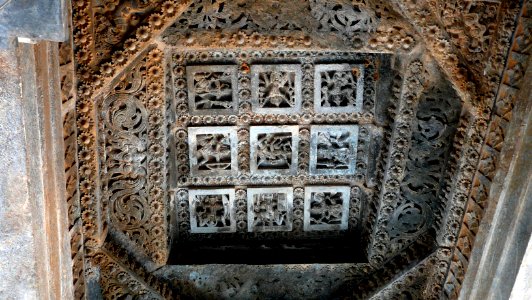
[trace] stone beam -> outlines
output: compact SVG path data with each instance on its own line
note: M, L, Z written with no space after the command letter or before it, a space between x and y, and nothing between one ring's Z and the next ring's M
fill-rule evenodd
M2 70L0 77L0 162L3 170L0 179L0 279L0 299L72 299L72 282L70 248L68 236L67 211L65 195L61 107L57 44L42 42L36 45L19 44L13 39L3 41L3 47L0 51L0 66Z
M0 0L0 79L0 164L2 168L0 179L0 299L72 299L72 274L65 194L60 85L57 43L44 41L62 41L66 39L65 0ZM25 41L32 44L17 43L16 38L20 41Z
M530 162L532 150L532 96L529 88L523 88L516 94L516 106L513 111L513 117L509 125L499 163L499 170L493 182L490 192L490 200L492 204L488 207L481 224L469 262L469 266L465 275L459 299L508 299L512 291L512 287L518 272L532 232L532 188ZM532 82L532 65L530 63L522 82Z
M9 37L20 37L31 40L46 40L60 42L66 39L67 30L65 21L66 11L65 0L0 0L0 36Z

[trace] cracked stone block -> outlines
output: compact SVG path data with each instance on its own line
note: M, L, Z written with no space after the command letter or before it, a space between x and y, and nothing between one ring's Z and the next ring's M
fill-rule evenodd
M192 127L188 128L189 155L190 159L190 171L192 176L224 176L237 174L237 133L235 127L229 127L221 126L219 127Z
M189 198L191 233L227 233L236 232L236 224L234 208L235 193L234 189L207 189L203 190L189 190Z
M355 173L358 136L359 129L357 125L317 125L311 127L310 154L310 164L309 166L311 175L351 175Z
M254 65L251 67L252 81L252 108L253 112L261 114L288 114L301 112L301 90L302 72L299 65Z
M252 174L269 175L295 175L297 172L298 146L299 142L299 135L298 126L252 126L250 129L250 170Z
M211 65L209 66L187 66L186 69L187 84L189 93L189 109L191 115L228 114L236 114L238 106L237 85L237 66L227 65Z
M269 188L249 188L247 191L248 225L248 231L251 232L288 231L292 231L292 221L293 189L290 187L271 187Z
M304 215L304 231L329 230L346 230L348 227L349 205L350 195L350 186L310 186L305 188Z
M316 113L351 113L361 111L363 99L364 83L363 84L364 73L364 69L363 65L338 64L321 64L315 66L314 83L314 108Z

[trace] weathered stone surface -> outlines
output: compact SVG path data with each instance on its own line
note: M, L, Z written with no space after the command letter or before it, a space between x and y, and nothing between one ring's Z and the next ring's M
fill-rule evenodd
M23 103L20 86L21 81L15 42L11 40L4 43L8 48L0 51L0 103L0 164L3 170L0 179L0 279L0 299L37 299L39 295L37 262L38 258L34 250L38 242L35 238L34 233L32 212L34 208L28 187L29 178L28 157L26 142L27 137L23 120Z
M477 245L472 251L468 269L462 287L463 289L459 299L507 299L512 292L512 287L521 265L531 264L523 259L532 235L532 170L531 166L532 152L532 95L528 86L521 89L516 93L516 98L522 101L517 102L513 112L513 119L507 128L507 137L498 162L499 166L491 187L491 192L494 202L485 212L485 218L478 228ZM523 77L523 82L532 82L532 64L529 64Z
M502 91L513 91L521 79L528 39L518 36L527 29L514 29L514 21L522 2L484 1L364 0L229 1L225 0L155 1L75 1L73 7L73 54L68 59L77 73L65 87L67 104L69 148L65 150L70 174L77 169L69 184L75 278L77 297L104 298L146 296L172 298L171 292L191 297L236 298L333 298L339 293L346 298L438 298L442 293L443 280L451 268L456 280L446 284L445 292L458 290L463 277L449 262L468 262L472 241L490 201L490 186L504 161L499 158L512 112L512 102L495 95L502 80ZM506 49L515 32L515 40L524 46L511 55L509 74L499 75L506 60ZM257 267L198 265L193 264L227 263L274 263L299 264ZM457 24L439 18L450 11ZM36 163L30 168L32 174L43 168ZM310 262L332 262L325 265L301 265ZM309 272L314 267L333 271ZM355 241L355 247L347 247L345 241ZM467 47L455 49L463 39Z
M9 37L22 37L37 40L47 40L60 42L65 40L67 35L66 29L68 24L65 22L66 16L66 11L65 0L55 0L51 1L43 0L0 0L0 36Z
M5 168L5 172L0 181L0 276L3 280L0 284L0 297L10 299L51 299L72 297L72 279L70 249L68 237L67 212L67 205L64 197L64 162L62 152L61 110L57 44L43 43L36 45L16 44L13 39L8 48L2 51L2 61L4 72L0 78L1 104L0 132L1 144L0 158Z

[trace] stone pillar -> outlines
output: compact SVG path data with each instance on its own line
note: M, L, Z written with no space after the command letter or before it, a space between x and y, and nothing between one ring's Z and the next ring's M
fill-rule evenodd
M0 181L0 299L72 299L72 275L65 194L62 131L61 100L57 43L47 41L61 41L66 37L65 22L65 4L63 0L22 0L16 1L0 0L0 166L1 170ZM16 41L28 41L33 44L20 43Z

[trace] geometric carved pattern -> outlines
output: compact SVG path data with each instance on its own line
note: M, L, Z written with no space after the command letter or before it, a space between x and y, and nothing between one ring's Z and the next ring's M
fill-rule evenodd
M362 242L367 241L368 263L352 264L342 273L322 273L319 285L307 281L310 291L299 289L295 298L317 297L310 290L342 290L340 297L353 298L369 296L427 298L440 294L450 258L444 247L434 252L436 233L439 244L452 249L459 238L446 286L446 296L456 295L467 261L483 210L489 204L489 193L517 92L526 64L526 47L514 51L504 78L500 76L513 32L516 12L521 11L521 3L438 1L420 2L420 9L405 9L411 1L400 2L396 7L380 0L365 2L302 0L285 2L202 0L181 2L161 1L145 4L127 1L97 3L73 2L73 36L77 83L75 113L65 115L76 123L78 179L79 205L71 201L72 220L81 219L71 230L76 232L76 273L109 297L171 297L149 286L154 282L171 282L172 289L194 293L175 284L195 284L198 295L216 298L249 295L247 286L256 286L259 296L278 298L272 288L291 291L280 274L269 271L271 283L250 282L238 272L211 284L216 287L202 295L204 285L194 266L186 266L192 275L180 276L170 264L151 273L132 266L139 259L153 270L145 255L159 266L166 262L170 228L177 228L177 242L229 238L266 240L354 238L343 234L355 232ZM253 128L278 128L259 137L280 148L261 146L261 167L271 173L262 174L252 171ZM433 84L448 80L435 75L431 57L422 53L426 45L454 86ZM166 193L175 201L176 214L168 219ZM504 84L495 106L491 102L501 80ZM520 28L514 43L528 45ZM122 246L135 256L121 255L111 259ZM455 88L467 105L456 107ZM493 122L488 127L488 107L495 107ZM291 127L289 143L285 132L274 131L281 127ZM267 159L272 152L282 159L273 163ZM353 138L354 144L339 132L344 128ZM279 174L288 164L290 147L290 174ZM201 233L197 230L225 231L219 235ZM170 26L154 44L154 38L171 22ZM417 266L407 271L420 257L428 257ZM482 151L479 147L488 129L487 142ZM420 59L422 68L408 61ZM328 142L319 145L320 133ZM449 11L454 17L440 21ZM269 268L257 266L258 273ZM293 287L302 283L294 278ZM331 297L326 291L319 296Z
M330 74L348 68L347 74L339 75L348 80L335 87L331 81L331 93L324 94L318 101L313 96L316 70L321 65L313 63L320 55L304 52L294 55L290 64L276 64L277 59L287 54L281 52L277 53L234 51L220 53L213 51L175 51L170 60L176 120L174 132L178 195L186 193L187 197L180 196L176 204L178 228L178 240L198 242L203 239L212 241L274 239L287 231L293 240L322 236L333 238L353 234L360 221L361 200L357 196L349 197L351 185L364 182L368 155L357 156L357 152L368 153L369 142L357 149L359 140L370 141L373 137L364 125L331 125L371 122L374 99L374 65L380 58L352 53L338 53L332 61ZM318 184L343 184L344 193L325 194L323 213L341 207L341 212L335 212L335 217L323 216L310 227L304 226L305 203L304 189ZM220 113L211 109L202 109L199 115L196 99L201 99L206 86L210 88L209 99L219 90L226 105L236 108ZM340 101L339 105L353 106L342 113L316 111L314 102L329 99L352 99L351 103ZM205 186L221 188L235 192L234 202L228 195L204 195L201 200L191 193L200 190ZM206 78L207 69L209 78L218 71L215 83L203 83L199 94L196 83ZM252 59L243 64L235 57L261 57L259 65ZM365 64L341 64L345 60L362 62L366 58ZM281 185L278 191L271 190L270 185ZM221 236L212 233L225 232ZM353 209L348 208L352 201Z

